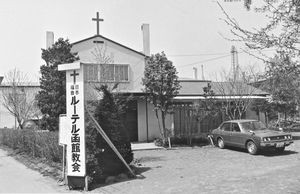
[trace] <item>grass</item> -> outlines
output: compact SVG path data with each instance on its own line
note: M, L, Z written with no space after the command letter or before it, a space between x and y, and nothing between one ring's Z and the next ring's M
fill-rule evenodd
M31 157L45 159L52 162L62 162L63 151L62 147L58 143L58 132L45 132L29 130L2 129L0 129L0 144L1 144L19 152L24 153Z

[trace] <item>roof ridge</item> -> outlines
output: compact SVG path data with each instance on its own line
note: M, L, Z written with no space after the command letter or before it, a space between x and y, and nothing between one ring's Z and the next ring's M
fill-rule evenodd
M118 45L122 47L132 51L145 57L146 55L143 53L135 50L131 48L117 42L105 37L101 35L94 35L94 36L87 38L86 38L82 40L77 41L73 43L71 43L72 46L76 44L78 44L85 41L95 38L99 37Z

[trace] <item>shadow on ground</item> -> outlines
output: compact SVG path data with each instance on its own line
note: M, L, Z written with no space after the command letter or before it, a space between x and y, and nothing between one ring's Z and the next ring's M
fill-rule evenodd
M146 157L142 157L135 159L140 163L150 162L163 161L163 157L159 157L155 156L157 157L149 156L144 156Z
M286 151L280 152L279 152L275 150L271 149L269 150L260 150L257 155L260 155L268 157L285 156L287 155L298 154L298 152L289 150L284 150ZM226 147L226 149L234 151L243 152L246 154L249 154L246 149L239 148L233 147ZM286 148L288 149L288 147Z
M93 184L89 186L89 190L91 191L96 189L99 188L104 187L110 185L116 184L118 183L131 181L137 179L143 179L147 177L143 176L143 173L149 170L151 170L151 168L149 167L135 166L133 167L132 168L132 169L134 172L136 176L137 177L132 177L127 179L118 181L113 183L107 184L101 183L97 184Z
M296 135L293 135L293 140L300 140L300 135L298 136L299 135L294 136Z
M264 151L259 154L267 157L285 156L294 154L298 154L298 152L289 150L286 150L282 152L271 151L267 151L269 152L265 151Z

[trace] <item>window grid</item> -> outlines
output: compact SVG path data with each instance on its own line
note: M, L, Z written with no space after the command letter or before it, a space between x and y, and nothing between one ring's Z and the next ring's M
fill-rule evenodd
M99 82L105 82L103 81L112 82L128 82L129 80L129 65L125 64L88 64L90 65L85 65L85 73L86 81Z

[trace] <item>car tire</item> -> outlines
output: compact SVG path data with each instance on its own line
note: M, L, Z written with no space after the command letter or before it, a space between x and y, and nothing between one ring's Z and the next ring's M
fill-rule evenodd
M218 138L217 140L217 144L220 149L224 149L225 147L225 146L224 142L222 138Z
M285 149L285 147L279 147L281 148L276 148L276 151L280 153L282 153Z
M248 141L246 145L246 146L248 153L251 153L249 154L253 155L257 154L258 149L256 145L253 141Z

